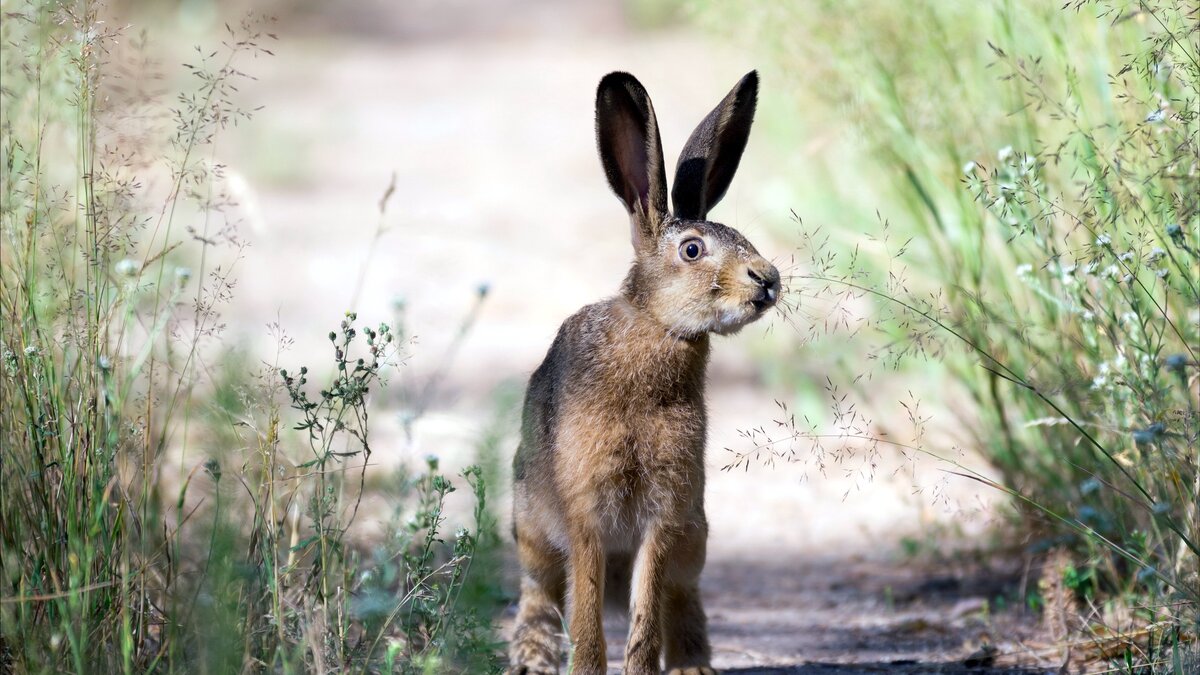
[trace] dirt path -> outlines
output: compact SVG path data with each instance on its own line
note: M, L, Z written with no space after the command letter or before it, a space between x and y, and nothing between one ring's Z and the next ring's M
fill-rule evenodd
M947 673L982 675L1057 672L1063 656L1044 647L1044 636L1035 622L1019 612L1003 608L1004 599L1029 581L1030 571L1015 563L962 559L935 564L885 556L811 552L804 554L717 557L708 561L701 583L709 624L714 666L726 673L806 673L829 675ZM610 673L619 673L628 623L621 612L609 607L605 622ZM505 629L510 630L516 609L511 606L501 619Z
M997 598L1019 583L1015 570L1002 568L969 570L953 564L943 568L833 553L825 557L792 555L770 559L718 558L709 562L702 582L714 650L714 665L728 673L890 673L967 672L990 675L1011 671L1004 663L1029 663L1025 642L1036 638L1036 629L1018 616L988 609ZM622 635L626 625L617 617L610 617L607 629L611 642ZM999 657L990 664L979 659L984 644L996 647ZM610 659L620 659L620 645L610 645Z
M376 247L357 309L367 321L392 320L402 300L405 328L420 339L400 378L410 384L441 377L437 394L408 430L394 398L377 416L375 445L381 469L435 452L450 469L470 462L500 384L523 381L538 363L562 319L582 305L615 292L629 258L623 214L604 184L592 143L593 86L604 73L618 68L636 72L653 94L668 156L672 157L696 122L742 73L757 65L749 54L734 52L687 31L631 31L616 5L530 3L529 22L506 14L509 3L462 25L435 13L408 20L384 4L351 17L312 17L313 33L282 31L275 57L255 64L249 104L266 106L220 157L240 182L248 242L234 304L228 317L233 335L266 356L275 351L262 326L277 319L297 342L287 357L298 363L320 363L326 333L349 305L368 249ZM978 580L898 562L894 552L901 535L921 537L932 531L977 532L990 516L990 504L969 485L940 486L937 502L913 487L941 485L937 467L910 467L890 456L877 468L860 456L820 474L812 464L723 473L725 447L743 444L737 430L770 423L780 391L769 390L751 352L791 355L786 340L764 337L768 326L756 326L718 345L711 372L709 469L710 561L703 579L717 664L730 672L838 674L934 672L928 664L960 662L986 641L1018 636L1021 619L988 612L999 590ZM771 167L761 163L753 140L737 181L713 217L739 227L765 251L787 251L787 243L773 240L764 224L788 206L769 203ZM439 357L451 344L482 283L490 293L452 368L438 373ZM398 177L384 235L374 245L378 200L393 171ZM616 619L608 631L617 659L622 629ZM326 18L346 34L315 32ZM774 96L766 71L763 97Z

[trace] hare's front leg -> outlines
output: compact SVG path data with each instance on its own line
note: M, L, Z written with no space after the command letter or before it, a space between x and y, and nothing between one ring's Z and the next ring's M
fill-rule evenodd
M659 659L665 640L667 669L669 674L710 675L715 672L708 666L710 655L705 618L698 593L698 579L705 560L706 526L701 520L683 525L656 522L647 530L639 553L630 608L631 626L625 661L625 671L632 675L659 674Z
M662 626L663 590L668 560L674 534L661 518L656 518L646 531L639 549L634 569L629 611L630 630L625 653L624 672L633 675L658 674L662 640Z
M707 623L699 592L699 577L705 562L706 554L707 526L701 514L698 520L688 527L679 538L669 561L664 591L663 611L665 659L668 675L714 675L716 671L710 667L711 652L707 631Z
M571 675L603 675L606 671L606 651L603 630L602 608L605 578L605 558L599 534L594 527L580 523L569 525L569 588L570 592L568 628L572 646L571 663Z

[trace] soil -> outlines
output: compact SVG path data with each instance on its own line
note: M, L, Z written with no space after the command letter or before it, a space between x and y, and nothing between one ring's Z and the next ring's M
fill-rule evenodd
M967 673L994 675L1013 672L1048 672L1049 664L1036 668L1025 643L1038 639L1038 622L1017 612L994 612L997 599L1009 595L1022 581L1014 568L969 568L958 562L938 565L837 554L825 557L795 555L767 560L721 557L709 562L702 582L714 653L714 665L727 673L814 673L827 674L892 673ZM613 615L607 625L612 663L619 663L624 621Z

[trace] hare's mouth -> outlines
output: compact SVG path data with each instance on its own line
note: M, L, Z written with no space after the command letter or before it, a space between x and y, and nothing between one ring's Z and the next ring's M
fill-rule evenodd
M749 301L756 313L761 314L775 305L778 297L778 293L774 287L766 287L761 289L757 296Z

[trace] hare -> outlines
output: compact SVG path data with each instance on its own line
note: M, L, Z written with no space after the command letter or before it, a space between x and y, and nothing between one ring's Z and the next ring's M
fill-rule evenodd
M522 572L519 607L510 653L510 674L558 673L564 600L573 672L591 675L607 670L601 611L607 583L629 587L630 630L625 655L625 673L659 673L662 661L671 674L711 674L709 641L697 582L706 557L707 523L704 510L706 418L704 392L710 333L733 334L776 304L781 275L737 230L704 219L728 188L747 142L756 105L758 74L749 72L694 130L678 161L672 195L674 214L668 211L664 164L655 114L648 93L632 75L616 71L602 78L597 91L596 125L599 154L610 185L629 213L635 258L617 296L583 308L564 322L541 366L532 374L524 404L520 443L514 459L513 531Z

